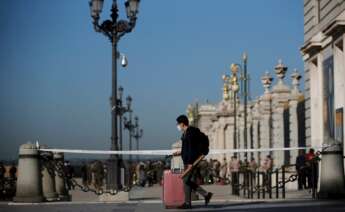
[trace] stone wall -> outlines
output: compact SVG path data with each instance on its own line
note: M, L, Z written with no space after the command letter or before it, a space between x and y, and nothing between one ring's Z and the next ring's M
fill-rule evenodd
M217 104L201 104L189 105L187 111L190 119L193 119L196 126L209 136L211 149L250 149L290 147L305 146L305 129L304 96L298 87L301 76L296 70L291 74L292 83L291 87L284 83L284 78L288 69L280 60L275 68L277 82L271 87L274 78L267 72L263 75L261 79L264 89L264 93L258 98L247 103L247 146L244 145L244 106L239 97L235 99L232 91L226 86L229 80L223 76L224 84L224 90L223 99ZM293 164L297 155L297 151L286 152L280 151L262 152L248 153L245 159L245 153L239 153L238 157L242 160L254 158L259 163L266 155L270 154L273 158L275 166L280 166L284 164ZM209 157L223 162L224 157L229 162L233 154L211 155ZM236 125L234 116L236 111Z

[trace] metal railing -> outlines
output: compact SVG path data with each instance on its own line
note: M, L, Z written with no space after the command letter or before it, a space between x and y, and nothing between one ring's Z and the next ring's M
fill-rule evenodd
M255 197L258 199L264 199L267 197L271 199L275 196L275 198L286 198L286 184L297 181L299 177L311 178L312 179L308 182L308 186L311 191L312 198L317 198L316 192L317 190L317 170L314 168L318 168L313 165L303 168L303 169L307 174L304 176L299 175L296 170L292 171L296 165L294 164L290 165L284 165L279 168L273 170L269 170L265 172L261 171L242 170L238 172L232 173L230 182L232 189L232 195L242 196L251 199Z

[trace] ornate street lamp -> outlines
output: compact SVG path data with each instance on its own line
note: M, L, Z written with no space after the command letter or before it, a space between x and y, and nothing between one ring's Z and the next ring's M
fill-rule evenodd
M128 130L129 132L129 149L131 152L132 148L132 142L133 132L134 126L132 120L132 114L133 112L131 108L132 98L131 96L127 96L126 101L127 105L128 119L125 116L124 119L124 128ZM131 164L132 161L132 155L129 155L129 160Z
M238 67L240 67L235 64L231 64L231 69L232 73L231 78L231 90L233 91L234 95L234 149L235 149L239 148L236 146L238 145L237 140L237 94L239 90L238 77L237 78ZM237 153L234 153L235 156L237 156Z
M128 130L129 134L129 149L131 152L132 148L132 141L134 125L132 121L132 114L133 112L131 108L132 101L132 97L131 96L127 96L126 101L127 107L126 112L128 112L128 119L125 117L123 117L124 121L124 128ZM131 172L132 168L132 155L129 155L128 166L127 177L126 177L128 184L129 188L131 186L130 184L132 181L132 176Z
M118 10L117 1L113 0L111 11L110 19L103 21L100 25L99 21L103 6L103 0L90 0L89 4L91 16L93 20L93 25L96 32L99 32L106 36L111 42L112 50L112 95L110 99L112 111L112 126L111 130L112 134L111 139L111 150L119 150L118 141L118 136L117 115L118 111L117 92L117 59L119 55L117 51L117 44L121 37L128 33L132 31L135 26L137 17L136 16L138 12L139 0L127 0L125 4L128 21L126 20L118 20ZM121 188L120 181L119 163L119 159L117 155L111 155L110 160L107 179L107 188L110 189L117 190Z
M229 87L230 81L230 76L227 75L223 75L222 78L224 83L223 84L223 100L227 101L229 100L231 96L229 95L230 85Z
M241 70L241 85L243 89L242 91L244 107L244 136L243 134L244 142L244 148L247 149L248 147L247 136L248 138L247 127L247 117L248 111L247 113L248 97L248 82L247 65L248 55L245 53L243 53L242 57L243 67L239 64L232 64L232 69L235 69L236 67L236 73L238 68L242 69ZM246 151L244 154L245 159L249 160L248 159L248 156Z
M139 148L139 140L143 135L143 129L139 129L139 120L138 116L135 116L134 120L135 119L134 129L135 127L134 131L134 135L133 136L136 140L136 149L138 152ZM137 164L139 161L139 157L137 154L136 159Z

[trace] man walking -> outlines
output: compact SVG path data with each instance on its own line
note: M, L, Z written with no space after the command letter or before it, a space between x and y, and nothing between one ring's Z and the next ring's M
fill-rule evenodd
M205 205L207 206L213 194L210 192L208 192L199 186L195 181L195 167L193 167L193 164L202 154L199 136L201 133L199 129L191 126L189 126L189 122L187 117L185 115L181 115L176 119L177 125L178 130L182 132L182 138L181 136L182 143L182 147L181 151L175 152L174 156L181 155L185 168L185 170L192 169L183 179L184 185L185 198L185 202L179 209L191 209L191 191L193 190L197 192L204 197L205 201Z

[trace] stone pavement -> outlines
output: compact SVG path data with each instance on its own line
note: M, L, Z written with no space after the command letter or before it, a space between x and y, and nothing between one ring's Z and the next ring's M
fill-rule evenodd
M215 211L219 212L232 211L237 211L274 212L278 211L281 212L323 212L321 211L330 212L340 212L345 211L345 204L344 200L339 201L333 200L326 201L304 200L289 200L285 201L267 202L263 201L243 202L240 201L216 202L211 203L207 208L201 202L193 203L193 208L190 210L165 209L161 203L139 202L117 203L104 203L86 202L82 203L70 202L48 203L30 204L0 204L0 212L76 212L74 211L83 212L143 212L166 211Z
M103 212L128 211L132 212L141 211L149 212L158 211L182 211L184 210L165 209L162 203L161 198L162 188L156 184L155 186L142 188L133 188L129 194L130 200L122 202L100 202L98 196L89 192L76 191L71 191L72 198L72 202L56 202L34 203L24 203L0 202L0 212L50 212L70 212L74 211L83 212L94 212L99 211ZM345 211L345 200L338 201L334 200L327 201L311 200L311 194L307 191L288 191L285 199L266 199L253 199L249 199L236 196L230 195L230 186L210 185L205 185L205 189L214 193L214 196L209 206L205 208L203 200L193 201L193 207L192 211L246 211L273 212L277 211L282 212L301 211L305 212L310 211L314 212L325 211Z
M258 199L255 193L254 199L249 199L245 197L241 196L231 195L231 187L228 185L204 185L203 187L208 191L215 193L212 200L218 202L228 201L229 200L238 202L239 201L244 202L261 201L264 199ZM134 187L129 193L129 197L131 201L142 201L161 202L162 187L158 185L153 185L155 186L142 188L143 187ZM70 192L72 196L72 202L99 202L99 197L93 193L89 192L84 192L77 190L75 190ZM286 199L291 200L311 200L312 198L311 194L308 190L296 191L291 190L286 192ZM267 193L266 196L265 201L276 201L285 200L281 198L281 193L279 193L280 197L279 199L275 199L275 191L272 191L272 199L269 199Z

